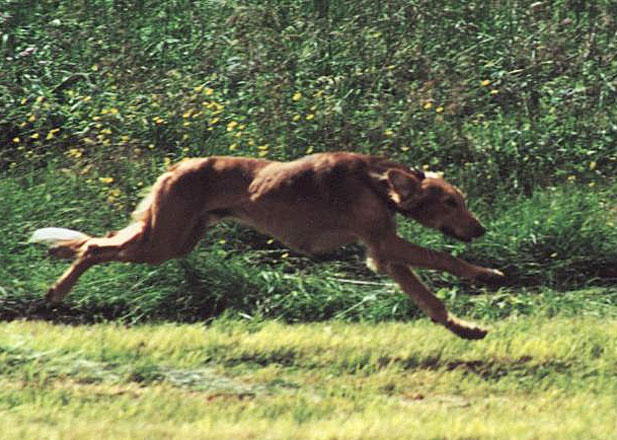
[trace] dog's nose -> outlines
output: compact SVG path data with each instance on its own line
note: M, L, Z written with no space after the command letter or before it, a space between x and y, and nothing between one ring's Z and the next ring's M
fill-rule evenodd
M479 223L477 223L477 224L474 231L474 237L479 237L483 236L486 232L486 228L482 225Z

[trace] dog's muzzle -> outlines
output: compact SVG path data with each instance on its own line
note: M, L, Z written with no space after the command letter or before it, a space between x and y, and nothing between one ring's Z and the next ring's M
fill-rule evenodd
M452 228L445 226L440 227L439 230L444 234L451 237L461 241L468 242L474 239L482 236L486 233L486 229L482 225L478 223L465 232L465 234L462 234Z

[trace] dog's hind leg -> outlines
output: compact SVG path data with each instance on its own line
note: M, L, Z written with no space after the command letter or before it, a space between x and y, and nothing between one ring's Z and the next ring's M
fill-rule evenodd
M409 267L395 264L388 264L385 269L390 276L396 281L404 292L413 299L420 309L424 311L434 322L441 324L460 337L467 339L483 339L488 331L473 324L463 322L448 312L445 306L415 275Z
M105 237L95 237L87 239L81 244L79 249L76 253L76 259L72 264L52 286L48 291L46 296L46 300L53 303L60 302L69 292L82 274L95 264L111 261L135 261L135 250L139 245L145 229L143 223L133 223L125 228Z

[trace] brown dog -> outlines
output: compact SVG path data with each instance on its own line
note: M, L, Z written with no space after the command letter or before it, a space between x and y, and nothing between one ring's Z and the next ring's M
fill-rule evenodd
M223 219L234 219L272 236L294 249L306 254L316 254L332 251L344 244L359 242L367 247L369 264L392 277L429 317L463 338L480 339L486 335L486 330L460 321L446 311L445 307L412 272L411 267L430 268L484 282L499 282L504 275L499 271L472 265L460 259L411 244L397 235L394 219L396 212L465 242L481 236L486 230L467 209L461 192L437 175L420 172L382 158L350 153L326 153L312 155L290 162L284 162L232 157L211 157L181 161L161 176L133 214L134 222L125 228L97 238L63 228L46 228L35 232L31 241L47 241L56 245L49 251L52 255L76 260L48 291L46 300L60 302L84 272L94 264L113 261L157 264L190 253L208 226Z

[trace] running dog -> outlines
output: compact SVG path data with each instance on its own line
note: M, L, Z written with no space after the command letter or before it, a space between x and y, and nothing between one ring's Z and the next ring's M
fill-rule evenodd
M481 282L498 283L504 277L500 271L474 265L444 253L433 251L410 243L397 234L395 220L396 213L460 240L469 241L483 235L486 230L467 208L462 193L437 174L423 172L380 157L344 152L315 154L289 162L237 157L213 157L189 159L176 164L158 178L147 196L133 213L133 222L123 229L111 232L103 237L94 237L64 228L43 228L34 232L31 241L51 243L50 256L74 259L72 264L47 292L46 300L53 303L61 301L69 292L82 274L93 265L113 261L156 264L188 254L197 244L207 227L224 219L236 220L273 237L295 250L310 255L330 252L343 245L358 242L366 247L369 266L390 276L433 321L444 326L463 339L482 339L488 330L460 320L448 312L445 306L412 272L413 267L435 269Z

